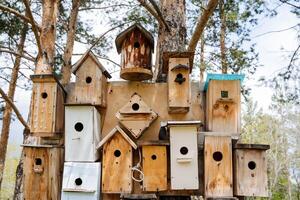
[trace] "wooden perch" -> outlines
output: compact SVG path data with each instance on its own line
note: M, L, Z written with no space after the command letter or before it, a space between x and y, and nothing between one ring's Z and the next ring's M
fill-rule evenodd
M1 87L0 89L0 93L5 101L11 106L20 122L22 123L26 130L30 130L29 126L28 125L24 119L15 105L11 100L5 93L2 89Z
M195 29L188 46L188 51L195 51L197 45L200 38L207 23L210 17L218 4L218 0L210 0L206 8L203 12L203 14L198 17L197 24Z

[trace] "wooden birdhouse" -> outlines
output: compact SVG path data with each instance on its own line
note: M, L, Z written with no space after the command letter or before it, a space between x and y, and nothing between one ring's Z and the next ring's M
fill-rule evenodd
M102 193L131 193L132 189L132 182L131 173L133 158L133 149L137 149L137 146L118 125L102 139L97 148L100 149L103 145L102 170Z
M87 51L79 61L74 64L73 68L73 72L76 77L75 85L73 91L70 93L68 102L74 104L89 104L102 107L106 106L107 81L111 76L106 70L96 57L91 51Z
M101 121L101 117L99 112L94 106L82 105L66 105L65 108L65 160L68 161L93 162L99 159L99 153L97 152L96 147L100 140Z
M33 88L31 109L30 124L30 130L33 136L50 137L54 136L58 136L62 134L64 130L64 110L63 106L65 98L65 92L63 88L58 81L54 75L50 74L46 75L30 75L33 82Z
M165 52L163 55L164 62L163 63L163 71L167 70L168 78L168 109L169 113L185 113L189 111L191 102L191 98L190 77L189 79L192 66L193 53L189 52L181 52L177 53L173 52Z
M61 177L61 171L63 164L63 149L58 147L49 146L27 146L23 145L24 153L24 188L23 186L24 199L28 200L45 199L60 199Z
M169 121L168 125L170 136L170 146L171 162L170 160L171 168L171 190L195 190L199 189L198 164L198 147L197 136L198 128L200 125L200 121Z
M149 32L140 25L138 24L134 24L118 35L115 41L118 54L121 54L121 70L120 75L122 79L134 81L139 81L151 79L153 75L152 70L152 54L154 50L154 39L150 32Z
M268 188L267 167L266 150L270 148L270 145L248 144L236 144L234 147L234 195L239 196L249 196L264 197L268 197Z
M151 192L155 192L167 190L167 147L168 143L163 142L159 141L153 141L149 142L145 142L141 143L142 148L143 162L143 171L144 175L143 184L143 191Z
M240 133L240 129L241 123L240 119L241 111L241 82L245 75L229 74L208 74L207 79L205 84L206 98L206 127L207 131L219 132L223 132Z
M134 138L139 138L142 134L151 124L157 117L157 114L142 100L141 96L135 93L132 96L128 103L126 104L117 112L116 117L119 119L120 125L128 130Z
M205 197L233 197L233 187L232 164L232 148L231 137L219 136L205 136L204 153L204 165L205 187L204 189L205 193Z
M69 199L76 200L99 200L101 191L100 190L101 165L100 163L71 162L65 162L64 167L63 179L62 188L62 194L61 199L64 200L71 200Z

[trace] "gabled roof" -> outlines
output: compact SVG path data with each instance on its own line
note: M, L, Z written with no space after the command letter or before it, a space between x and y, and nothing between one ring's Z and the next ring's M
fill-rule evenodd
M107 78L112 78L108 71L107 71L99 61L95 55L91 50L89 50L73 65L72 70L72 71L75 75L77 71L82 65L87 58L90 57L94 60L97 65L102 72L103 75Z
M151 33L149 32L139 24L137 23L135 24L134 24L122 32L116 37L115 42L117 50L117 51L120 55L121 51L121 48L124 41L128 35L136 29L137 29L142 32L145 37L149 40L151 49L153 53L154 47L154 39Z
M119 132L128 143L135 149L137 149L137 146L135 142L131 140L129 136L117 125L114 129L103 138L99 143L96 148L97 150L101 148L106 142L110 140L110 138L114 136L115 133Z

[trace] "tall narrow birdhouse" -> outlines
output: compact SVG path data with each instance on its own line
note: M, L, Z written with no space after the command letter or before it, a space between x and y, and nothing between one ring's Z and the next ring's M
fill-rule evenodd
M170 160L171 168L171 190L195 190L199 189L198 164L198 149L197 136L198 128L200 125L200 121L169 121L168 124L170 135L170 146L171 162Z
M166 52L163 54L164 60L164 70L167 70L168 78L167 76L168 82L168 109L169 113L184 113L189 112L191 101L190 75L192 65L192 61L193 54L189 52L182 52L178 53L170 52Z
M96 147L100 140L101 121L101 117L99 112L94 106L82 105L66 105L65 108L65 161L95 162L99 157Z
M23 191L24 195L24 199L28 200L45 199L60 199L61 179L61 171L63 164L63 150L62 148L50 146L24 146L24 186Z
M150 32L149 32L140 25L138 24L134 24L118 35L115 41L118 54L121 54L121 70L120 74L121 78L126 79L124 80L138 81L151 79L153 75L152 72L152 54L154 50L154 41L153 37Z
M68 103L77 104L89 104L102 107L106 106L107 81L111 76L106 70L96 57L91 51L87 51L79 61L74 64L73 69L73 73L75 74L76 78L75 84L73 88L68 95Z
M132 182L131 173L133 158L133 149L137 149L137 146L118 125L115 128L102 139L97 148L100 149L103 145L102 170L102 193L131 193L132 189Z
M268 188L267 169L267 165L266 150L270 148L270 145L248 144L236 144L234 147L234 195L239 196L249 196L264 197L268 197Z
M207 79L205 84L206 98L206 127L207 131L219 132L223 132L240 133L240 129L241 123L240 119L241 111L241 82L244 77L243 75L231 74L208 74Z
M100 200L100 185L101 169L101 165L102 164L98 163L70 162L65 162L64 167L63 181L62 188L62 200L83 200L81 199L88 200Z
M65 97L65 93L62 86L59 83L55 76L51 74L47 75L32 75L31 78L33 82L33 88L31 109L30 124L30 130L33 136L50 137L60 135L63 133L64 127L64 110L63 106Z
M149 192L154 192L167 190L167 147L165 143L153 142L147 142L143 144L142 144L143 166L144 179L143 180L143 190Z
M232 148L231 137L219 136L205 136L204 153L204 166L205 186L204 191L205 189L205 197L233 197L233 187L232 164Z

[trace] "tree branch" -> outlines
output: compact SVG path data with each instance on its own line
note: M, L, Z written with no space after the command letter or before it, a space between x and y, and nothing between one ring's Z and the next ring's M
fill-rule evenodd
M300 23L297 24L292 26L284 29L278 30L270 31L260 34L257 35L252 38L255 38L260 37L265 35L273 33L277 33L287 31L291 29L293 29L299 26L300 28Z
M5 93L2 89L1 87L0 89L0 93L5 101L11 106L20 122L22 123L25 128L25 129L30 130L30 129L28 125L24 119L15 105L11 100Z
M160 18L158 14L152 6L153 5L149 4L146 0L138 0L138 1L153 17L159 22L157 23L163 24L163 22Z
M200 38L207 23L210 17L218 4L218 0L210 0L206 8L203 12L203 14L198 17L197 24L188 46L188 51L195 51L197 45Z
M162 22L168 32L170 32L170 29L163 16L158 6L155 1L156 0L149 0L155 10L158 15L158 16Z
M35 62L35 59L29 57L22 54L22 55L18 53L11 50L5 49L0 49L0 52L8 53L13 54L13 55L22 57L30 61Z
M287 1L289 0L278 0L281 2L289 5L297 9L300 9L300 6L298 6L289 2Z
M289 71L292 65L294 60L295 60L295 55L296 57L298 50L299 52L300 46L300 45L299 45L294 52L291 58L288 66L288 69Z

